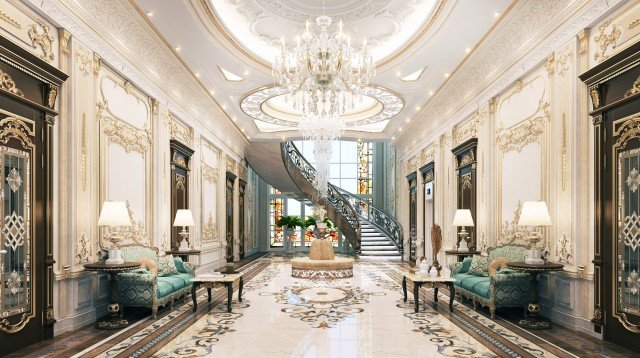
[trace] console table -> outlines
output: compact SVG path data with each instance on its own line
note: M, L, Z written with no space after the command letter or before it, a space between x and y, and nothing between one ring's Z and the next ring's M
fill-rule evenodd
M199 255L201 252L201 250L190 249L192 250L185 251L173 250L165 251L165 254L178 256L179 258L183 260L183 262L189 262L189 256L194 255Z
M454 283L457 279L450 277L436 277L426 276L424 277L409 273L405 273L403 276L402 286L404 295L404 302L407 302L407 280L412 281L414 286L413 290L415 309L416 314L419 310L419 287L424 286L434 288L434 301L438 302L438 288L441 286L448 287L450 293L449 306L450 311L453 312L453 305L455 294L455 290Z
M192 279L192 288L191 292L193 304L193 312L196 312L197 308L197 304L196 291L199 286L206 287L208 294L208 302L212 301L211 290L216 284L224 284L227 289L227 312L232 312L232 306L233 284L238 279L239 280L238 301L242 303L243 279L243 273L239 272L240 273L224 274L221 276L197 276Z
M474 255L478 255L482 252L474 250L465 251L451 250L445 250L445 254L451 256L457 256L458 262L462 262L463 261L465 257L470 257Z
M550 320L544 317L538 315L540 308L538 304L537 284L538 282L537 278L540 273L556 271L562 271L564 266L561 264L548 262L541 265L535 264L528 264L524 262L508 262L507 267L511 269L522 271L530 274L531 278L531 301L527 306L528 317L519 320L518 325L523 328L534 330L542 330L551 329L552 325Z
M97 321L95 327L97 329L105 330L118 329L126 327L130 324L126 319L119 317L120 309L119 305L116 301L114 288L116 281L116 277L118 273L138 268L140 267L140 262L126 262L122 264L107 264L103 262L97 262L95 263L89 263L84 265L84 270L89 271L106 272L109 276L110 285L111 293L110 291L108 310L110 314L107 318Z

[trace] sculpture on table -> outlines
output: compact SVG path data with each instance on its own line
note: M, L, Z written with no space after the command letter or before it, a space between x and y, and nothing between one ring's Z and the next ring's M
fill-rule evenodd
M440 273L442 268L437 259L437 255L441 249L442 245L442 234L441 229L438 224L431 227L431 238L433 258L432 259L432 266L436 268L437 272L437 276L440 277Z
M334 255L333 246L330 233L326 230L331 228L329 225L333 226L333 224L326 216L326 210L321 207L314 207L312 217L315 221L315 226L318 232L316 237L313 241L311 245L309 258L312 260L334 260Z

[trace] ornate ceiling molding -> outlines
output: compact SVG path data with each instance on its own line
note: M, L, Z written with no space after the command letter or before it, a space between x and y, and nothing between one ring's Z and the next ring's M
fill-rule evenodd
M198 84L189 72L160 40L154 37L142 19L131 16L131 5L115 0L88 0L80 3L67 0L27 0L31 5L38 9L98 54L101 59L120 71L128 80L159 101L180 118L187 119L201 132L209 134L236 155L243 157L244 147L248 141L211 99L204 88Z
M240 107L244 113L256 120L278 125L296 127L298 126L299 122L275 117L264 112L263 109L263 103L274 97L286 94L287 92L286 88L282 86L257 89L251 92L241 100ZM377 100L382 106L382 110L378 113L367 118L351 121L346 123L347 127L352 126L375 123L389 119L401 112L404 106L404 102L400 96L387 89L380 87L366 87L362 89L361 93Z
M615 7L622 0L586 0L567 3L550 0L530 0L518 3L512 11L509 20L499 24L487 38L478 47L471 58L460 67L424 107L418 120L412 121L410 125L394 142L400 153L399 158L406 158L436 139L450 127L445 124L465 118L515 82L525 74L545 61L548 55L557 49L558 45L571 40L583 29L589 26L609 10ZM505 53L514 54L506 58ZM423 138L418 143L415 138Z

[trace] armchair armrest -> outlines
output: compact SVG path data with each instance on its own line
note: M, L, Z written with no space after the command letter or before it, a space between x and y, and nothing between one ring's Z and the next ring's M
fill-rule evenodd
M117 274L117 281L114 290L115 297L117 302L125 306L133 305L134 306L138 305L145 306L152 305L156 298L157 286L157 276L152 273L147 273L127 272Z
M117 276L117 280L119 283L130 284L135 284L146 283L150 284L156 282L157 278L156 274L151 273L131 272L127 272L123 273L119 273Z
M517 272L515 273L511 273L501 274L497 273L491 276L490 286L496 307L505 306L514 306L525 305L530 301L532 285L531 284L531 276L527 273Z
M192 263L187 262L183 262L180 258L174 258L174 261L177 268L179 272L184 273L191 274L189 275L195 276L195 265Z
M456 262L451 264L450 263L449 267L451 271L451 275L458 274L462 267L462 262Z
M531 280L531 275L527 273L515 272L517 273L500 274L498 273L491 276L491 282L498 285L507 284L516 284L525 283L529 285Z

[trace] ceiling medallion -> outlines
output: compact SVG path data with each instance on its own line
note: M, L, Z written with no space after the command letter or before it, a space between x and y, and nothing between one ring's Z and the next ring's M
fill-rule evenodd
M404 103L400 96L388 90L381 87L365 87L360 90L363 97L369 97L380 103L382 107L380 111L371 116L366 116L358 111L343 117L346 127L370 124L379 122L390 119L399 113L404 108ZM272 98L287 94L287 89L283 86L277 86L278 87L261 88L250 93L241 100L240 106L244 113L256 120L273 124L290 127L297 127L301 119L301 113L297 113L298 120L292 120L290 115L288 118L282 117L277 117L271 114L266 113L263 109L264 104ZM294 111L292 107L290 111Z

